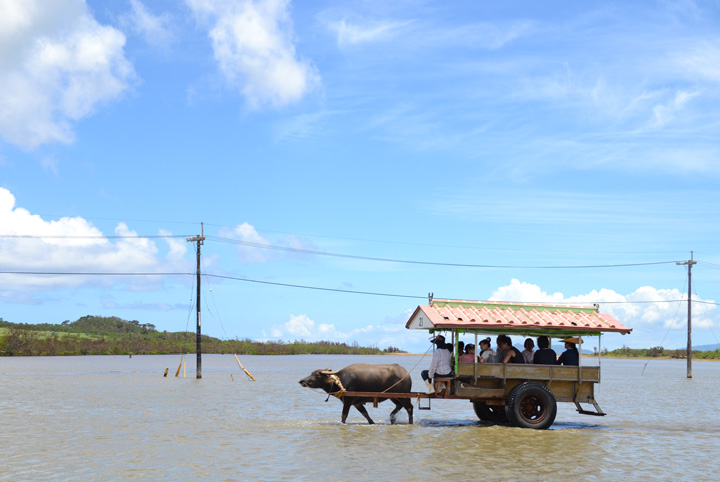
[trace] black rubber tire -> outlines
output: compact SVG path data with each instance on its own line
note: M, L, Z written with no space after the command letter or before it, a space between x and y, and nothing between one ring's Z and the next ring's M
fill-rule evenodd
M473 402L474 411L480 420L495 423L508 423L505 407L501 405L486 405L484 402L478 401Z
M540 430L549 428L554 422L557 412L557 404L554 396L550 390L545 386L541 384L533 382L524 382L515 387L507 397L505 409L509 423L513 426L524 428L531 428Z

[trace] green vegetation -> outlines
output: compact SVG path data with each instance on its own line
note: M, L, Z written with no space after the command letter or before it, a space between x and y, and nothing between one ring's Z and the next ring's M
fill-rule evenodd
M647 349L633 349L624 345L623 347L612 351L603 350L602 355L604 357L633 358L656 358L679 359L686 358L686 350L667 350L660 346ZM693 359L720 360L720 349L709 351L701 351L693 350L692 355Z
M0 319L0 356L104 355L133 354L161 354L192 353L196 352L196 333L186 332L158 332L153 324L142 324L136 320L128 321L115 317L85 316L73 322L65 321L60 324L15 324ZM315 342L296 341L292 342L256 342L248 339L223 341L209 336L202 336L202 353L224 354L228 353L262 355L299 354L382 354L402 352L393 346L383 350L377 348L323 341Z

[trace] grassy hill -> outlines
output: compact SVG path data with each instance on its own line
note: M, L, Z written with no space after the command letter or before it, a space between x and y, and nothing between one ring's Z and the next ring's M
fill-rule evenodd
M196 332L158 332L153 324L142 324L136 320L127 321L117 317L101 317L87 315L73 322L65 321L59 324L15 324L0 319L0 356L29 356L131 354L161 354L192 353L196 352ZM390 347L384 350L376 348L330 342L306 342L301 340L293 342L256 342L248 339L240 340L224 340L202 335L202 353L226 353L271 355L278 354L378 354L400 352L397 348Z

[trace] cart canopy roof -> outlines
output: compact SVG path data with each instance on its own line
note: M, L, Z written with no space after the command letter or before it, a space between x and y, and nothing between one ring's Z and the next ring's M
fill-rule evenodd
M598 335L603 332L615 332L628 335L632 330L610 315L599 313L598 306L548 305L440 299L430 299L430 304L418 306L406 324L406 328L436 331L445 330L457 330L461 332L502 333L520 333L530 336L546 335L554 337L576 335Z

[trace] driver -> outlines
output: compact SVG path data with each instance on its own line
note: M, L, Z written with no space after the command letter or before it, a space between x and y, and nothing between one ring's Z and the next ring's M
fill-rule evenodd
M438 335L430 341L436 346L429 369L421 371L421 376L427 386L429 395L436 392L430 379L440 377L452 377L451 363L452 353L452 345L446 343L443 335Z

